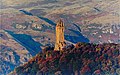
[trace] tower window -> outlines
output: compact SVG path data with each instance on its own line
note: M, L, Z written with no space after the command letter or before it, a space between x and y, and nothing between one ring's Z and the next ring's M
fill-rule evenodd
M62 31L63 33L63 28Z

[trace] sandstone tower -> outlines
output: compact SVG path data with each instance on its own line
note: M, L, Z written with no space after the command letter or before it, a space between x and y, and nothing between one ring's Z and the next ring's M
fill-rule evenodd
M57 51L61 51L64 46L65 46L64 33L64 24L62 20L61 19L57 22L56 29L56 38L55 49L53 50Z

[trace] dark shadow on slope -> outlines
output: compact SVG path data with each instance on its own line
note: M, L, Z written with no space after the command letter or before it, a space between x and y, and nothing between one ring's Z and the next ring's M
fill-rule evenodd
M36 16L39 18L50 24L54 26L56 26L56 23L55 23L51 20L47 18L40 16Z
M13 52L14 57L15 61L15 63L19 63L20 57L16 52Z
M18 10L21 12L22 12L27 15L32 16L33 16L33 14L27 11L23 10Z
M54 26L56 26L56 23L55 23L51 20L47 18L40 16L35 16L42 20ZM19 10L19 11L24 13L25 14L30 16L34 16L32 13L25 10Z
M14 39L15 40L23 46L29 51L32 56L35 56L40 50L41 52L41 46L40 48L41 44L33 40L31 36L26 34L14 34L13 32L6 30Z
M81 31L81 29L77 24L73 23L73 24L79 31L80 33Z
M101 10L95 7L93 7L96 11L101 12Z
M6 61L2 61L2 64L0 60L0 62L2 65L3 63L2 67L4 65L9 66L10 70L4 69L3 67L3 71L5 72L2 72L6 75L9 75L5 73L9 73L14 70L14 69L16 65L11 63L11 62ZM6 70L7 70L7 71L6 72ZM1 75L2 75L2 74L1 73Z
M68 42L69 41L73 43L82 42L89 43L89 39L82 35L84 34L81 33L81 29L77 24L73 23L73 25L79 30L77 31L78 30L68 29L68 30L72 32L78 36L66 35L65 34L65 38Z
M78 31L71 29L67 29L72 32L74 32L72 33L79 35L77 36L81 36L81 33Z
M73 43L82 42L89 43L89 39L85 38L81 33L81 36L77 36L65 35L65 39L68 41L72 42Z

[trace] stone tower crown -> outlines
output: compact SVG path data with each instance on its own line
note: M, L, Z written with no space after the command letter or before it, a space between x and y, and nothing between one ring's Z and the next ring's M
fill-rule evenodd
M62 20L61 19L59 20L58 21L56 26L59 27L64 27L64 24Z

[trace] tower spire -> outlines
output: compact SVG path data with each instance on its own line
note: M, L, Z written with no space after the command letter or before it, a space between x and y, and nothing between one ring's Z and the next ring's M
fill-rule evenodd
M57 26L64 27L64 23L63 23L62 19L59 19L57 22Z

